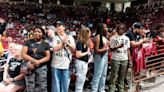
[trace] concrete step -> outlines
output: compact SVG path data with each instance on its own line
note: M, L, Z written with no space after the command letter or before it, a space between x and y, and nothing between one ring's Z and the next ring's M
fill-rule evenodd
M164 75L159 75L161 76L158 76L149 80L144 81L140 83L141 87L142 92L143 91L146 90L150 90L158 87L163 84L164 84Z

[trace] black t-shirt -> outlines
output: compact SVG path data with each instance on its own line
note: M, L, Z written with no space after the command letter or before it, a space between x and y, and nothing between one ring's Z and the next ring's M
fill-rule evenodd
M11 58L9 62L9 72L8 70L10 77L12 77L13 78L19 75L20 73L21 68L22 64L22 60L19 60L15 58Z
M76 45L76 50L83 52L87 52L88 47L84 48L83 44L79 41L78 41ZM77 59L87 62L88 62L88 55L86 55L80 58Z
M128 32L125 34L130 40L131 41L140 42L138 41L142 38L141 37L139 34L135 34L132 30L128 30L130 31L126 31ZM133 50L132 46L130 49L131 55L133 51Z
M134 41L138 42L141 38L142 37L138 34L135 34L132 30L128 30L130 31L127 31L126 36L131 40L129 41Z
M44 58L46 55L45 51L48 50L50 50L50 47L48 43L44 42L44 41L39 44L33 39L31 40L29 40L23 45L28 47L28 51L27 54L34 58L38 60Z

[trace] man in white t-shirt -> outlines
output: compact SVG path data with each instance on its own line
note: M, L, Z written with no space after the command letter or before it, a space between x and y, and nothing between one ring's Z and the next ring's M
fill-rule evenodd
M115 92L115 84L118 77L118 87L119 85L118 90L120 92L124 92L124 80L126 72L126 68L127 68L128 61L131 57L130 56L130 49L129 51L130 46L130 42L129 38L124 35L126 28L125 24L121 23L120 23L117 28L117 34L115 34L115 35L111 37L110 42L110 48L112 52L111 70L110 85L109 92Z
M52 81L51 92L68 92L70 78L69 71L69 66L72 59L72 51L75 51L75 42L74 38L70 35L67 35L65 32L65 26L63 22L61 21L57 21L57 25L56 29L57 35L56 34L53 40L53 54L51 63L52 75Z

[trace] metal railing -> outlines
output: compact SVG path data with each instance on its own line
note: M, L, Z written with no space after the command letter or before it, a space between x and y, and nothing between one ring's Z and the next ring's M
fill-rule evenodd
M164 74L164 48L163 50L164 46L164 45L160 45L159 47L158 45L158 51L157 49L158 54L156 55L147 56L145 60L146 66L146 67L145 71L138 74L137 75L133 74L133 83L137 84L136 87L136 92L140 92L140 82L143 81L148 80L152 78L157 76L162 75ZM148 74L149 72L150 76L147 76L147 72ZM151 75L151 73L152 71L153 75Z

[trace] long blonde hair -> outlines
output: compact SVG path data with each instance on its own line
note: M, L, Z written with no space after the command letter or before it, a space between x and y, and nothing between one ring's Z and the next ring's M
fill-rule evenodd
M86 27L82 27L84 28L80 28L82 29L80 30L78 40L84 44L82 45L88 45L89 41L90 36L89 38L90 30L90 29Z

